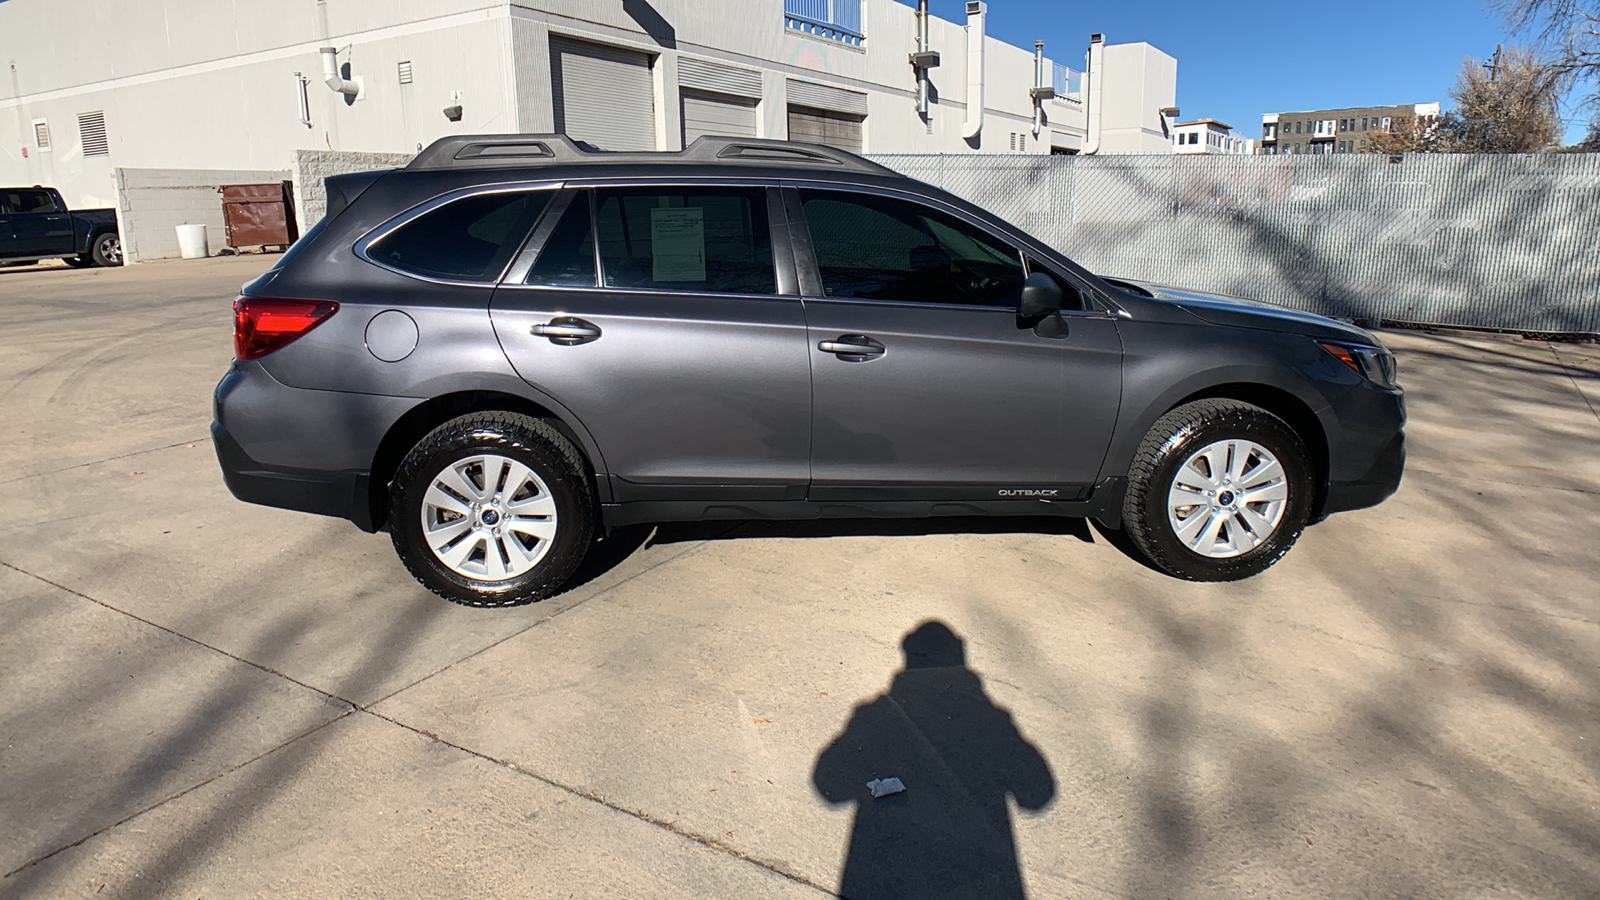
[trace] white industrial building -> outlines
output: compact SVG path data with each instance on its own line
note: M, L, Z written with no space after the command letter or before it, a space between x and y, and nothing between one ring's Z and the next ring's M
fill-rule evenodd
M969 1L964 22L942 21L895 0L244 0L8 0L0 5L0 122L0 183L57 186L73 206L128 206L121 184L160 188L158 170L257 176L287 171L297 150L409 153L449 133L562 131L606 149L676 149L703 132L825 142L865 153L1171 153L1160 112L1176 102L1176 60L1147 44L1108 45L1097 35L1085 46L1048 48L1074 65L985 36L986 3Z
M1206 118L1175 124L1172 129L1173 153L1179 155L1253 155L1256 151L1256 141L1245 137L1227 124L1214 119Z

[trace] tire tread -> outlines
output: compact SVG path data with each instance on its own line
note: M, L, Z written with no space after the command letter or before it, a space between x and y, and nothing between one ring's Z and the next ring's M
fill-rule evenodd
M592 539L598 519L593 487L584 458L575 446L548 422L520 413L505 411L469 413L445 422L423 437L403 459L391 483L389 517L394 546L403 564L418 582L443 599L466 606L489 608L519 606L552 596L575 572L584 559L584 552L571 553L552 560L548 555L534 571L539 577L526 585L503 591L457 592L435 583L426 567L427 546L409 546L397 524L407 521L406 500L403 486L413 482L423 462L467 440L477 440L477 449L493 452L497 447L552 451L565 471L558 473L578 495L576 513L563 512L562 526L575 528L581 550L586 550ZM496 436L491 441L482 440L488 433Z

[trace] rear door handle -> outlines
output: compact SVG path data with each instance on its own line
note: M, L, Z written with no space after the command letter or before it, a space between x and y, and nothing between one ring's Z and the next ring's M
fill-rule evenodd
M559 316L546 323L532 326L531 331L534 335L546 337L554 344L569 346L586 343L599 339L603 333L599 327L580 318L565 316Z
M868 336L856 334L846 334L833 341L820 341L817 346L820 351L834 354L845 361L863 361L881 356L887 351L883 344Z

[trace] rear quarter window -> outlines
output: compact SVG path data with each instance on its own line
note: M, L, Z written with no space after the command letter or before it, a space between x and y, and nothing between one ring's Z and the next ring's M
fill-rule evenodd
M497 278L539 218L553 194L549 190L474 195L446 203L411 220L369 247L366 254L374 261L421 277L486 283Z

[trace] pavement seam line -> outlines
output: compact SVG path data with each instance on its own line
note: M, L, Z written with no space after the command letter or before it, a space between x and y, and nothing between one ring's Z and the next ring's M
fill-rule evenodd
M1567 376L1575 391L1598 421L1600 421L1600 410L1597 410L1579 385L1571 370L1562 359L1560 354L1553 343L1547 345L1561 370Z
M203 438L183 441L164 446L135 451L125 454L68 466L60 469L34 473L15 478L0 481L0 486L12 484L34 478L61 473L104 463L162 451L183 446L191 446L210 442L212 438L208 436Z
M28 571L8 562L0 561L0 566L36 580L50 586L200 647L284 680L313 692L320 696L346 705L352 708L360 708L359 704L338 695L306 683L269 667L241 657L228 651L149 620L62 584Z
M609 595L627 584L668 564L686 558L742 526L742 522L661 561L565 608L551 614L486 645L417 679L363 705L351 704L363 709L381 704L412 688L417 686L462 663L489 651L538 627L553 621L555 617L571 612L593 601Z
M160 800L121 819L23 864L0 876L1 881L66 851L81 845L96 837L119 827L186 795L213 783L352 715L357 710L353 707L341 712L329 720L264 751L249 759L227 768L191 786Z
M358 707L356 710L415 734L564 792L576 798L592 802L607 809L636 819L706 848L756 866L795 883L833 897L841 896L799 874L786 871L777 865L745 853L713 839L689 830L640 810L629 809L592 792L585 792L507 761L457 743L374 710Z

